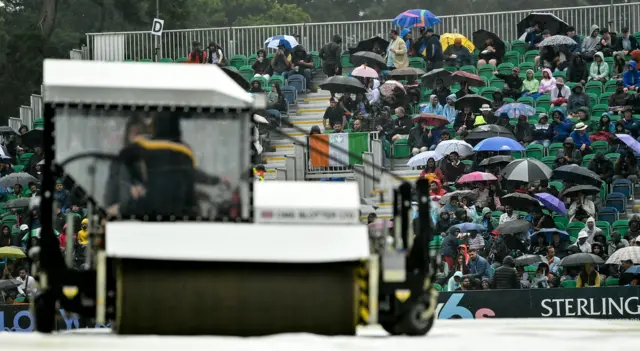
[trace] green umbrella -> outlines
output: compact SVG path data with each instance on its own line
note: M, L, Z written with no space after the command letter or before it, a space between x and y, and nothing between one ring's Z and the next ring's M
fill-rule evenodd
M40 228L38 228L32 230L23 237L22 240L23 242L27 240L29 237L33 237L40 238ZM55 235L58 236L61 234L56 230L54 230Z

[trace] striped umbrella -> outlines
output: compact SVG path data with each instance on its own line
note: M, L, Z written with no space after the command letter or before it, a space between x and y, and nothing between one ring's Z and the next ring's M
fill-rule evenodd
M285 48L290 49L298 46L298 42L293 36L287 35L277 35L266 39L265 43L264 43L266 47L276 49L279 45L283 45Z
M459 178L458 183L463 184L461 183L479 182L494 181L498 179L492 174L483 172L471 172L473 173L466 174Z
M522 115L529 117L536 114L536 109L529 105L524 104L520 103L509 103L501 107L496 111L496 115L500 115L502 113L507 113L509 116L509 118L517 118Z
M438 24L441 22L439 18L431 12L427 10L415 9L411 9L403 12L395 17L392 22L393 25L403 28L418 27L431 27Z

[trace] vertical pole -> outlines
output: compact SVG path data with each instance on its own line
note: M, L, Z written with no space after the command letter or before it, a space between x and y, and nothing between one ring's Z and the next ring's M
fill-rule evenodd
M160 58L161 58L160 45L161 45L160 36L156 35L154 37L154 44L155 62L159 62ZM159 0L156 0L156 18L160 18L160 9Z

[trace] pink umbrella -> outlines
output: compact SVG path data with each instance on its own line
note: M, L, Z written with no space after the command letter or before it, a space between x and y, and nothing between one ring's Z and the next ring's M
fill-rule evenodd
M351 75L354 76L366 78L378 78L379 74L378 73L375 69L365 66L367 65L363 65L361 66L356 68L352 71Z
M466 174L459 178L458 183L463 184L461 183L477 182L494 181L498 179L492 174L483 172L471 172L473 173Z
M382 95L387 96L392 95L394 90L397 88L400 89L404 92L406 92L404 87L403 84L397 81L393 80L389 80L382 84L379 89Z

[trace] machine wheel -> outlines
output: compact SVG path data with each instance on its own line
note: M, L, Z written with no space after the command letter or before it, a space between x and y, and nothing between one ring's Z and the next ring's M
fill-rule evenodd
M55 329L56 303L56 299L53 293L49 289L41 292L35 297L34 302L35 324L37 331L43 333L52 333Z
M401 335L403 334L399 331L399 327L398 322L390 323L392 322L381 322L381 324L382 328L392 336Z
M422 315L427 309L427 304L423 301L418 301L413 303L409 310L403 315L397 327L401 332L403 334L411 336L422 336L427 334L433 325L435 316L432 316L428 319L423 319Z

